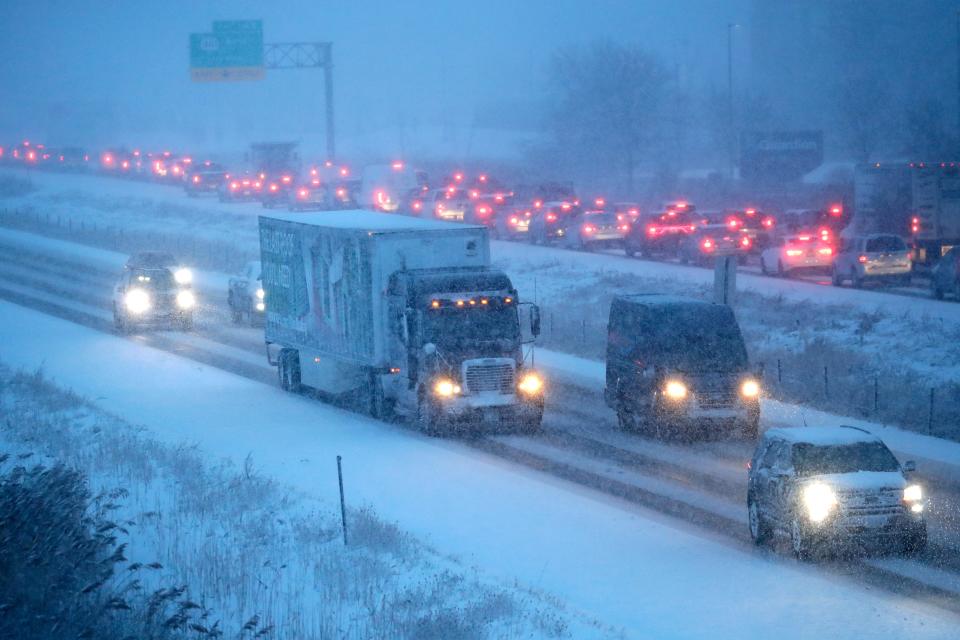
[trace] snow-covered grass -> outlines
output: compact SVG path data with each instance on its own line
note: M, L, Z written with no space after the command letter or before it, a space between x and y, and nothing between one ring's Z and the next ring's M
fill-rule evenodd
M741 275L736 309L753 362L764 364L767 390L775 397L858 418L868 418L960 440L960 305L866 291L839 290L815 284ZM19 171L8 174L8 179L30 182L34 190L17 195L0 196L6 210L0 211L2 225L125 252L153 249L170 251L195 266L230 272L258 254L256 216L262 211L257 204L222 205L213 200L187 199L178 188L84 176L39 174ZM712 296L712 274L704 269L630 260L608 255L586 255L497 241L493 248L494 261L511 275L525 299L537 298L544 312L542 345L598 360L604 357L607 311L612 294L643 291L664 291L703 298Z
M117 568L112 583L142 615L152 597L180 584L186 588L160 613L149 616L158 626L176 613L183 613L167 629L188 632L191 624L217 629L231 637L458 638L568 637L567 615L556 604L521 588L506 588L485 583L473 571L433 551L395 525L382 520L368 507L348 510L349 547L343 545L338 511L276 482L257 468L255 451L240 465L209 460L196 446L166 444L76 394L53 385L40 373L15 372L0 364L0 411L5 418L0 431L0 450L31 453L82 472L88 477L94 493L112 494L111 519L124 525L127 562ZM191 636L216 636L193 628ZM199 608L179 606L184 602L196 602Z

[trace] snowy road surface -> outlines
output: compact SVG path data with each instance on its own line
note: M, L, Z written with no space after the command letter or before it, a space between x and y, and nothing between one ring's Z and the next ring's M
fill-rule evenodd
M250 452L260 470L327 500L335 501L334 455L345 456L347 498L352 505L366 504L447 553L455 554L492 576L551 592L571 607L628 630L629 637L715 638L720 637L833 638L898 637L955 638L960 617L897 595L872 591L767 552L749 552L635 506L509 464L454 441L434 440L333 408L206 366L0 301L0 358L14 366L43 369L51 378L172 442L193 441L212 455L241 460Z

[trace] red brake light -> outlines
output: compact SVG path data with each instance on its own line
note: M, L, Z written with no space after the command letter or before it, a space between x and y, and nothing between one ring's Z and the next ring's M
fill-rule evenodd
M774 227L774 220L773 218L768 216L763 219L761 224L765 227L770 228Z
M734 217L730 217L727 221L728 228L734 229L738 228L742 223L738 218Z
M757 209L749 208L745 210L745 215L750 216L752 216L756 214L756 210Z
M818 253L821 255L827 256L832 255L832 248L828 247L823 247L819 249L818 248Z
M240 186L238 182L232 182L230 186L231 190L237 190L239 187Z
M921 226L919 217L914 216L911 220L911 233L915 234L919 233Z
M588 235L592 234L596 232L596 228L591 224L585 224L583 227L583 232Z
M630 230L630 225L626 223L619 225L618 228L621 232L628 233Z
M830 207L829 213L833 216L841 216L843 211L842 205L834 205Z
M786 251L786 255L792 257L797 257L802 255L803 251L799 249L787 249Z
M540 200L534 200L533 204L534 208L539 208L542 206L543 202Z
M604 198L596 198L595 201L595 206L599 208L600 208L604 207L606 203Z
M277 192L279 187L278 186L277 184L273 183L272 182L269 186L269 190L272 192Z
M867 260L867 256L863 255L862 255L858 257L858 261L861 263L866 263L868 259Z
M341 188L336 189L336 196L340 198L344 198L345 197L347 193L345 188L341 187ZM414 202L415 208L420 208L416 205L419 205L419 202L416 202L415 204Z
M399 161L394 161L391 166L393 170L398 171L403 170L404 166L403 162ZM327 165L332 166L332 162L331 165Z
M478 208L478 214L482 216L486 216L490 213L490 209L486 206L482 206Z
M740 243L742 247L746 248L750 247L751 243L751 239L747 236L743 236L745 237L742 237Z
M298 192L299 197L302 199L306 199L309 195L309 191L305 188L301 188Z
M193 177L193 182L196 184L200 182L200 176L196 175L194 176Z
M519 219L515 216L511 216L509 219L509 224L513 225L515 226L519 224Z
M652 236L656 235L657 231L657 227L652 225L649 225L647 229L647 234L651 236Z
M341 167L339 171L340 175L343 177L345 177L349 175L349 169L346 167Z
M565 202L561 204L561 209L563 210L567 210L571 209L572 205L569 203Z
M713 249L713 241L709 238L707 238L702 241L702 246L705 251L712 251Z
M283 175L285 176L282 176L281 180L284 184L288 184L292 182L292 177L288 175Z
M482 174L478 176L478 180L481 182L485 183L487 180L487 176L484 174Z
M455 182L462 182L464 177L462 173L459 172L454 174L453 179L454 177Z
M479 191L477 190L470 190L468 195L471 199L475 199L479 198Z
M555 222L557 219L557 215L551 212L546 214L545 218L547 222Z

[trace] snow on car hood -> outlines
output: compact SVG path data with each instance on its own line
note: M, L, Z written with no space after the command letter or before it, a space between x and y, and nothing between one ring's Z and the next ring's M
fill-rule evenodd
M904 488L907 484L906 480L900 472L880 472L860 471L860 472L840 474L825 474L814 477L836 489L845 490L864 490L890 488Z

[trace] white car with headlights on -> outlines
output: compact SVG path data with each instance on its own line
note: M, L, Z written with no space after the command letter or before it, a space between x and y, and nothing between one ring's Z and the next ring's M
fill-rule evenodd
M180 267L176 268L131 266L125 269L113 291L113 313L115 326L119 332L127 332L139 327L154 326L179 328L187 331L192 327L193 313L197 303L196 296L190 284L192 277L188 269Z
M750 535L757 544L766 543L779 533L789 538L792 550L798 558L805 559L817 553L854 545L918 553L925 549L928 535L924 518L925 490L908 478L916 467L911 460L901 465L880 438L863 429L843 426L823 427L774 428L765 432L756 449L750 464L747 503Z
M228 285L228 304L233 322L238 324L245 319L252 325L263 324L266 308L265 292L262 285L261 272L261 265L260 261L248 262L242 272L237 276L230 279Z

